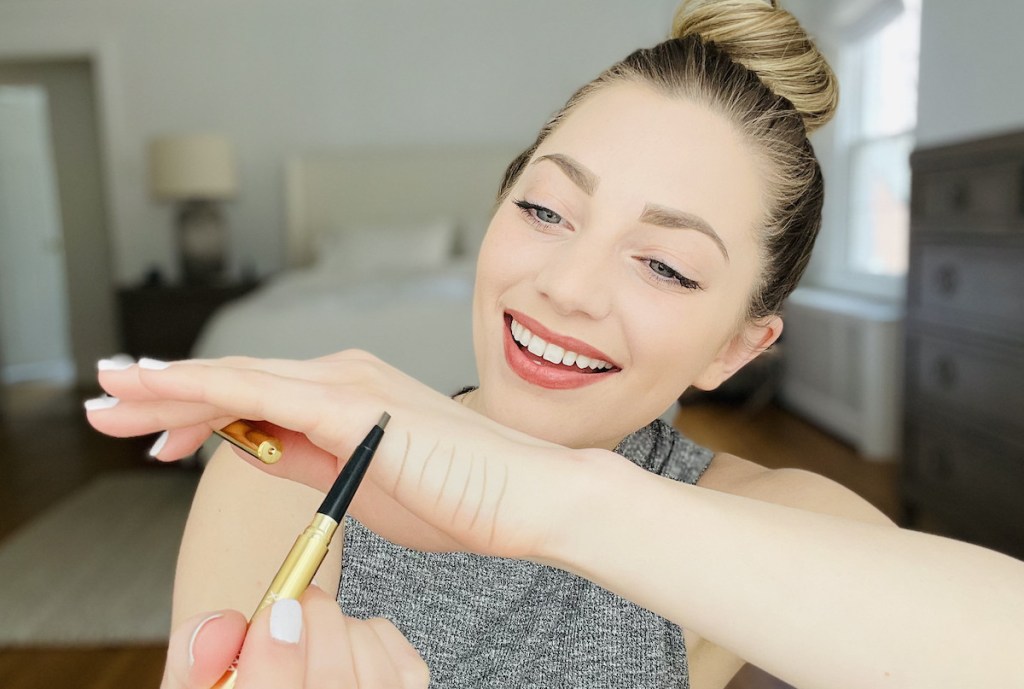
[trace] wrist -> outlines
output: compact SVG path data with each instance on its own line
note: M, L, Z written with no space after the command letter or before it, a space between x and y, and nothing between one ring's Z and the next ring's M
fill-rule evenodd
M544 538L538 541L538 551L529 559L584 576L590 569L590 563L606 554L609 537L614 533L636 473L641 470L625 458L608 450L596 449L563 449L566 454L565 473L552 487L552 502L556 507L546 525Z

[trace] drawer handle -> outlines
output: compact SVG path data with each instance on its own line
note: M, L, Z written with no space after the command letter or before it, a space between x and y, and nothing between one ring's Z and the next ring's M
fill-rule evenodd
M939 267L935 274L935 281L939 294L946 297L952 296L956 291L959 283L958 274L955 266L949 265L944 265Z
M956 365L953 360L946 358L940 358L935 363L933 367L934 377L940 388L947 390L954 388L957 382L957 376Z

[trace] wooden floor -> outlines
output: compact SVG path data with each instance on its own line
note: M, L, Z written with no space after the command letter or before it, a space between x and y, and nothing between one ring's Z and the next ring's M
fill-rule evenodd
M178 470L170 466L145 461L152 438L118 440L96 433L85 421L81 402L99 391L74 391L46 386L25 384L0 388L0 481L0 540L37 515L104 472L146 466L155 471ZM113 689L117 688L152 689L159 687L166 649L162 647L134 647L136 648L0 650L0 689Z
M156 471L177 470L144 461L152 439L114 440L94 432L85 422L80 401L94 393L24 385L0 390L0 469L0 539L102 472L146 465ZM898 514L895 464L875 464L862 461L852 449L792 415L772 405L752 412L714 404L696 404L683 407L675 424L695 441L719 451L728 451L770 467L800 467L821 473L853 489L892 517ZM164 648L140 647L133 648L0 650L0 689L47 689L54 687L84 689L155 689L159 686L164 656ZM774 689L787 686L748 666L730 685L730 689Z

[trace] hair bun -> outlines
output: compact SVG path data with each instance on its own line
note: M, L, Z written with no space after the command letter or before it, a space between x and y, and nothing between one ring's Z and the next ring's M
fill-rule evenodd
M808 133L825 124L834 114L838 101L838 83L829 65L795 17L788 12L764 0L685 0L675 14L672 29L672 39L696 34L705 42L713 42L736 62L757 74L763 83L776 94L789 100L801 115Z

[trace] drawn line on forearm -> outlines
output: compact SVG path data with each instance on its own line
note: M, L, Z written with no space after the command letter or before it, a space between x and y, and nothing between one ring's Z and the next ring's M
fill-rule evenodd
M467 493L469 484L471 479L475 462L472 453L470 453L470 460L469 467L459 500L452 514L452 522L454 522L461 510Z
M483 478L482 485L476 509L468 528L471 531L475 525L481 512L481 510L486 499L488 475L487 470L488 462L482 462L483 470Z
M401 463L392 488L392 494L397 495L398 486L404 473L411 446L411 432L407 430L406 433L406 444Z
M508 482L508 466L503 463L503 474L501 480L501 487L496 501L491 520L491 532L489 540L489 546L493 549L495 542L495 537L498 520L506 491Z
M448 484L449 479L454 462L455 452L455 446L453 445L450 453L445 475L443 480L438 489L434 503L434 507L436 508L445 492L445 488Z
M420 472L417 483L417 491L421 488L425 476L427 472L427 468L429 464L433 459L436 452L440 444L440 439L435 441L433 446L424 459L420 468Z

